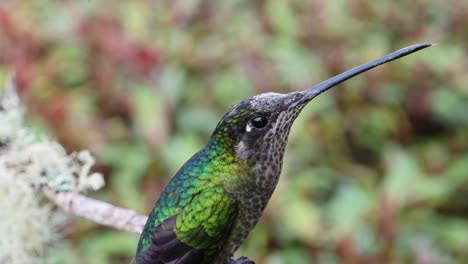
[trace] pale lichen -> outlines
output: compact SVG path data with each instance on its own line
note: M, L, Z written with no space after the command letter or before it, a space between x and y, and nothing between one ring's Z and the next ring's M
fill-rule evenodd
M1 214L0 227L0 263L43 263L49 249L60 240L63 235L58 230L64 225L66 217L42 196L41 189L48 188L58 192L66 191L71 192L84 192L101 188L105 184L101 174L91 172L91 168L94 164L95 160L88 151L81 151L68 154L60 144L44 137L39 137L25 126L23 119L24 112L12 81L0 98L0 210Z

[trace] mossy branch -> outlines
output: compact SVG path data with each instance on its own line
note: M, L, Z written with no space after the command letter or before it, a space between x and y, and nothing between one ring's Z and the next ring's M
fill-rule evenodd
M117 207L105 202L87 197L79 193L73 192L56 192L48 188L43 188L42 190L45 196L52 202L66 212L71 214L85 218L98 224L114 228L123 231L140 234L141 233L147 219L147 216L141 215L132 210Z
M108 203L88 197L82 194L89 190L98 190L105 184L102 174L90 172L95 161L88 151L81 151L68 154L60 144L51 140L34 138L32 133L23 125L23 111L15 87L14 79L12 78L5 91L0 97L0 192L13 197L7 203L11 209L25 214L16 218L12 216L9 222L0 226L0 230L8 230L15 226L18 219L28 219L32 211L37 212L36 220L42 219L41 225L31 225L23 224L21 229L13 232L2 232L11 235L7 240L15 241L18 248L10 252L0 253L0 261L5 260L9 263L31 263L40 259L43 255L31 254L29 252L45 252L45 248L54 241L51 235L64 220L57 211L52 204L60 208L69 215L80 216L96 223L122 231L140 234L148 218L131 210L117 207ZM31 246L22 244L24 237L39 233L38 229L48 231L38 235L37 242ZM255 263L245 257L229 260L228 264L250 264ZM44 203L42 194L52 203ZM18 205L12 204L13 199ZM47 222L55 218L54 222Z
M62 228L70 216L81 216L98 224L133 233L141 233L147 218L131 210L121 208L84 196L90 191L95 191L104 186L104 178L100 173L92 172L92 167L95 163L94 157L86 150L69 153L58 143L34 132L24 124L24 110L20 102L15 85L14 77L7 84L5 90L0 95L0 197L0 207L3 213L8 216L0 222L0 230L4 237L0 243L0 263L42 263L49 252L60 245L63 240Z

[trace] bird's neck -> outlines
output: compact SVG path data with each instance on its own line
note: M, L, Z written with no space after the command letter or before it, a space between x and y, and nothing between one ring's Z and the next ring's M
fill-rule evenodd
M213 174L213 179L223 186L226 191L234 195L242 191L255 185L255 177L253 174L253 167L255 163L252 161L244 160L239 158L235 150L235 143L229 139L224 137L212 137L203 152L202 156L206 163L206 169Z
M238 152L238 147L235 142L227 137L216 136L212 136L205 150L205 155L207 155L211 168L213 168L213 179L215 179L223 186L226 191L234 196L239 200L249 200L253 197L261 197L263 208L270 197L277 184L281 170L282 160L282 149L272 149L268 152L279 152L275 159L268 159L262 155L247 159L240 156Z

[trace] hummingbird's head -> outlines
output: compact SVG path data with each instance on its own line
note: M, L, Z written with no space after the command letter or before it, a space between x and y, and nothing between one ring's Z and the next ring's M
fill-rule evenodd
M215 137L222 137L229 143L240 159L248 160L259 159L263 157L265 152L274 148L278 148L283 149L291 126L293 122L305 104L295 104L303 97L302 92L294 92L289 94L269 93L260 94L244 100L232 107L225 115L219 123L213 135Z
M273 93L265 93L246 99L235 105L229 110L218 124L210 142L215 142L214 147L224 146L229 148L226 150L236 154L237 159L244 160L252 164L258 188L270 188L276 185L281 170L283 155L291 126L304 107L314 98L323 92L361 73L380 65L425 48L431 46L430 44L417 44L394 52L368 63L362 65L340 74L303 91L285 94Z
M311 101L314 96L310 96L306 91L285 94L273 93L267 93L261 94L248 98L233 106L224 116L218 124L211 140L221 141L230 147L229 151L235 153L237 159L246 161L253 165L254 175L261 178L256 182L265 186L256 186L267 188L271 186L270 182L275 185L280 174L284 151L287 143L289 132L294 121L307 103ZM273 181L266 181L268 179Z
M212 137L212 140L221 141L228 145L231 151L236 155L237 159L246 161L253 165L254 174L259 177L264 177L263 180L270 179L276 182L281 170L283 156L290 129L294 121L304 107L312 98L306 99L306 92L293 92L288 94L270 93L261 94L248 98L233 106L225 115L219 123ZM267 186L263 187L268 187L267 181L263 181Z

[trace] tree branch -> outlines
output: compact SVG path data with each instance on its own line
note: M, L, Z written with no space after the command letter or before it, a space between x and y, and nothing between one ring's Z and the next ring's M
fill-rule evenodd
M140 234L142 231L148 216L141 215L132 210L120 208L104 202L84 196L78 193L68 192L56 192L48 188L43 188L42 190L45 196L52 202L61 208L66 212L85 218L99 224L120 230Z
M47 168L52 164L56 165L54 168L60 168L64 167L56 164L61 162L66 164L68 169L62 174L55 172L51 176L63 176L68 173L69 178L64 177L54 177L41 189L43 194L53 203L68 213L85 218L98 224L117 229L117 230L141 234L148 217L137 213L135 211L114 206L108 203L87 197L78 192L81 188L84 180L88 180L88 187L95 190L102 186L102 176L95 174L89 174L89 168L94 164L94 160L87 154L66 155L65 150L45 141L44 145L34 146L33 151L29 149L27 163L22 158L18 161L13 158L24 157L24 153L13 155L9 152L2 155L13 157L11 163L18 166L16 173L23 172L22 176L22 180L29 182L29 186L42 186L43 177L47 177ZM0 96L0 109L8 109L13 112L16 111L17 122L22 126L22 113L19 106L19 99L15 88L14 75L12 77L5 93ZM56 191L53 187L58 178L62 184L68 180L74 191ZM225 263L230 264L256 264L245 256L237 259L230 259ZM9 140L15 143L20 142L24 145L24 138L17 137L18 133L11 133ZM81 165L78 172L68 168L72 161ZM52 161L38 159L41 155L48 157L53 156ZM35 169L28 170L24 169L24 164L28 164ZM27 152L20 148L19 151ZM78 175L78 179L72 178ZM48 156L43 154L48 152Z

